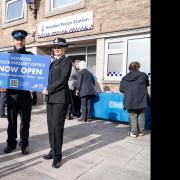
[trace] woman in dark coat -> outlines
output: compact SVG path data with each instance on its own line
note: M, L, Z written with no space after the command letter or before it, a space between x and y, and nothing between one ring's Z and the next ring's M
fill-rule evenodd
M145 115L146 109L148 105L148 94L147 87L149 86L149 82L148 77L145 72L140 72L139 70L140 66L140 62L132 62L129 66L130 71L127 75L123 77L120 83L120 92L124 93L124 108L127 109L129 118L130 130L130 136L133 137L137 137L139 134L140 136L144 135L145 125Z
M50 146L51 150L50 150L49 154L45 155L43 159L53 159L53 162L52 167L59 168L60 166L61 161L62 157L62 147L63 139L64 125L67 111L68 105L70 101L68 83L69 78L71 73L72 63L71 59L70 58L65 56L65 52L68 46L68 44L65 39L61 38L58 38L54 40L53 51L54 54L52 63L50 64L49 71L48 85L46 90L43 91L43 94L46 95L45 100L47 103L47 117L48 129Z
M87 65L86 65L85 61L80 61L79 64L80 71L78 75L77 81L76 94L80 96L81 100L82 114L81 118L78 120L86 121L84 122L90 121L89 119L91 107L91 99L96 95L95 84L94 78L92 73L86 69Z

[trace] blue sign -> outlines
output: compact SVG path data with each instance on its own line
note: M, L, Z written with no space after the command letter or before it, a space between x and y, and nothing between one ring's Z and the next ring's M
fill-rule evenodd
M31 55L27 54L4 53L0 53L0 88L8 89L27 90L41 92L47 87L48 79L48 74L50 61L50 57L48 56Z
M124 110L123 107L124 107L123 104L124 97L122 93L97 93L95 98L92 99L91 110L91 115L94 117L106 119L116 120L117 121L128 122L128 117L127 110Z

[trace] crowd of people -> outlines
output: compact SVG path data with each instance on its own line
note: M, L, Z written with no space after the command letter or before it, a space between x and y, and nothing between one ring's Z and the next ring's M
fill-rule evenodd
M42 157L47 160L53 159L52 167L59 168L61 164L62 156L62 150L64 129L65 119L71 120L76 117L80 121L88 122L91 121L90 115L91 113L91 101L96 96L95 81L93 74L88 70L86 62L78 59L73 62L66 54L66 50L70 44L63 38L57 38L53 41L51 61L49 67L48 84L42 93L45 97L47 116L47 124L48 130L50 151ZM0 118L8 118L7 139L7 145L3 153L10 153L17 148L17 116L20 115L21 122L20 123L20 140L19 145L21 148L23 155L29 155L29 130L30 126L32 105L35 105L37 100L36 92L24 90L6 89L0 89ZM120 92L124 93L124 107L128 112L130 129L129 134L131 137L135 137L144 135L145 129L145 114L148 103L148 95L147 88L149 85L148 76L144 73L139 71L140 66L140 62L132 62L129 66L130 73L123 77L120 83ZM25 39L28 34L25 30L16 30L11 33L14 40L14 49L8 53L27 54L33 54L25 49ZM7 116L5 113L5 107L7 104Z

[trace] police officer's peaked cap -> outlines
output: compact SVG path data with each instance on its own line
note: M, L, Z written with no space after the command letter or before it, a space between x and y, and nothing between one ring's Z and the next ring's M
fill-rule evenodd
M26 31L22 30L15 30L11 33L14 39L25 39L25 37L26 37L28 33Z
M65 42L67 41L63 38L57 38L53 40L53 44L52 48L64 47L68 47L69 45L73 45L72 44Z

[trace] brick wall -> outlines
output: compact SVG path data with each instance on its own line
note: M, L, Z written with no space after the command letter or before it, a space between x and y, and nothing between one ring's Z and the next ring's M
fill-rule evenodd
M85 8L49 17L45 17L45 0L40 1L40 8L38 12L38 16L37 20L34 19L32 12L28 9L28 19L27 23L23 23L16 26L8 27L3 29L1 24L0 29L0 35L1 33L0 42L0 48L3 48L12 46L13 42L11 35L12 30L17 29L22 29L26 30L31 34L27 37L26 42L28 44L33 45L34 41L37 42L46 41L54 39L54 37L43 38L39 39L36 34L35 39L32 35L35 28L37 32L37 24L40 22L49 21L55 19L61 18L72 15L88 11L94 11L94 30L72 33L63 35L64 38L72 38L81 36L86 35L90 35L103 33L119 31L123 30L143 27L150 26L150 0L92 0L85 0ZM0 0L0 19L2 19L2 3Z

